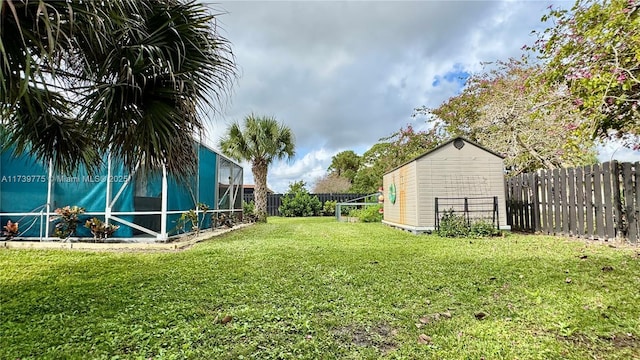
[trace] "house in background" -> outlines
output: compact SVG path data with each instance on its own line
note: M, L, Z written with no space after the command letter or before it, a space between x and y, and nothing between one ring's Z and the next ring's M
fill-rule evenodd
M248 185L244 185L244 195L253 198L255 191L255 186L254 184L250 184ZM267 194L274 194L274 191L270 190L272 189L267 188Z
M385 193L383 223L417 233L437 230L438 223L444 213L453 211L457 214L465 216L469 222L479 219L493 223L495 227L504 230L511 230L506 220L506 210L504 176L504 162L502 156L478 144L461 137L457 137L437 147L397 168L383 175L383 186Z

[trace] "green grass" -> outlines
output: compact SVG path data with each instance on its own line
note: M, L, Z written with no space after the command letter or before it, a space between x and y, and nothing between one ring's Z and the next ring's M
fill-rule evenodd
M338 223L332 218L273 219L267 224L255 225L200 244L186 251L145 253L14 250L0 250L0 359L118 359L250 359L481 359L640 359L640 261L637 249L613 249L603 245L563 238L515 235L486 239L445 239L426 235L416 236L378 224ZM421 333L432 338L424 344L418 342ZM481 311L489 315L480 321L473 315ZM225 324L220 321L229 314L233 320Z

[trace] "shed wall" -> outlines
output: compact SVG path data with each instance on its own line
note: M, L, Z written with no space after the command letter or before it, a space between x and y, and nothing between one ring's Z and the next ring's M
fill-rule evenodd
M385 195L384 210L384 219L393 223L414 226L418 224L417 212L418 202L417 191L418 191L416 171L416 162L414 161L403 166L388 174L383 177L383 187L386 191ZM391 188L391 184L394 184L396 189L396 199L395 203L391 203L389 192Z
M416 160L419 207L418 208L418 226L435 229L435 198L486 197L498 196L498 203L499 223L502 227L506 226L506 210L504 190L504 171L502 159L472 144L466 143L461 149L456 149L452 143Z
M382 176L385 194L384 211L384 223L416 232L434 230L436 223L435 198L488 198L481 200L473 200L477 209L487 209L488 213L475 213L470 216L482 217L491 216L493 196L498 197L498 223L501 229L509 229L506 220L506 209L504 183L504 167L503 158L472 143L464 141L464 145L459 149L454 146L456 142L452 141ZM392 203L390 191L392 183L396 188L396 202ZM440 211L448 210L441 206Z

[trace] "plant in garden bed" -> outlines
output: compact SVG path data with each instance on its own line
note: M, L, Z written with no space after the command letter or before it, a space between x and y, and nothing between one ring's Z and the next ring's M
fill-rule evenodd
M183 213L177 221L176 228L178 231L185 232L185 226L190 223L191 225L191 230L197 234L199 234L200 228L201 223L199 213L203 214L202 215L202 221L209 209L208 205L204 203L198 203L195 209L191 209Z
M95 240L100 239L105 239L111 236L114 232L118 230L120 226L112 224L108 224L103 222L94 216L93 218L86 221L84 227L90 230L93 235Z
M450 209L445 212L440 219L439 224L438 235L442 237L473 237L475 238L497 236L501 234L500 230L496 229L493 223L488 221L485 219L473 219L470 225L464 215L456 214L454 210Z
M243 218L245 222L256 222L257 218L257 217L255 213L255 204L253 200L249 202L244 202L242 203L243 211Z
M7 223L3 228L3 235L5 236L5 240L10 240L18 234L19 230L19 225L16 221L15 223L10 220L9 219Z
M60 208L55 209L55 213L59 215L54 217L49 221L58 222L55 224L54 235L62 239L66 239L75 234L76 229L79 222L79 216L85 212L85 209L74 205L75 206L67 206Z
M453 209L445 211L439 221L438 235L442 237L467 237L469 234L469 226L466 219L463 215L456 214Z
M481 219L473 222L469 230L469 235L476 238L483 237L490 237L497 236L501 235L501 231L495 227L493 223L485 219Z

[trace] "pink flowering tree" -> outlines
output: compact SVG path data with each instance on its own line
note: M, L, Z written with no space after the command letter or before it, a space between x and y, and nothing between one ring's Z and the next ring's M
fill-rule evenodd
M513 60L493 63L482 72L473 75L468 79L462 92L437 107L432 109L424 107L416 109L416 115L425 115L434 128L451 136L462 135L487 147L505 156L505 163L514 170L511 174L534 171L543 168L550 169L577 166L592 163L596 161L592 127L575 108L566 86L560 83L551 91L543 88L535 75L542 71L540 65L530 65L524 60Z
M528 49L535 50L546 65L544 76L548 88L559 82L566 84L573 99L573 103L582 113L584 117L595 125L596 135L605 138L611 136L622 138L628 147L640 149L640 67L640 0L577 0L571 10L550 8L549 13L542 18L543 21L552 20L554 26L538 34L538 41Z

